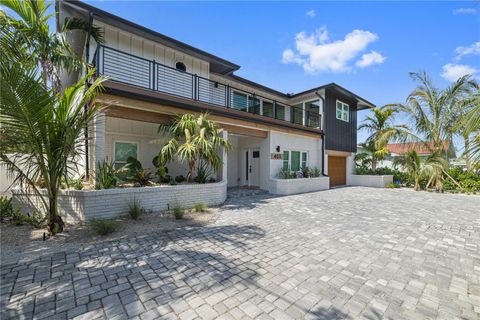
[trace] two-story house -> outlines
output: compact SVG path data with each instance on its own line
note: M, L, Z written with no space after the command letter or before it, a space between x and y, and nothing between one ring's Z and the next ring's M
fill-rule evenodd
M306 166L320 168L323 174L330 176L331 185L346 184L347 172L353 169L353 155L356 151L357 114L359 110L375 107L371 103L337 84L332 83L291 95L280 92L235 75L240 67L236 64L84 3L76 1L58 1L56 5L58 25L68 17L80 18L103 30L105 42L99 45L88 35L73 32L69 38L74 48L96 67L98 75L106 76L109 80L104 84L105 92L97 99L104 107L95 124L94 138L88 145L88 165L92 170L98 161L107 158L121 166L129 155L137 158L144 167L152 167L152 160L158 153L162 145L158 143L158 124L171 121L173 115L188 113L197 114L205 112L224 129L224 134L233 145L233 149L224 160L224 169L217 174L217 179L228 180L228 186L252 186L275 192L275 187L272 183L283 167L296 171ZM171 163L169 170L171 175L186 174L186 166ZM79 76L70 74L65 81L71 81Z

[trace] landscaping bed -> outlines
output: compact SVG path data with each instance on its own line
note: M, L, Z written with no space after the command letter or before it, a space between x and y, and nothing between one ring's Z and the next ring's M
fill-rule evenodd
M154 232L156 233L177 228L190 227L199 227L207 225L215 221L220 211L220 208L211 208L204 212L195 212L195 210L186 210L183 219L176 219L173 213L147 213L141 216L138 220L133 220L126 216L111 220L115 225L115 229L112 233L105 235L99 235L92 225L85 223L74 225L68 225L64 232L43 241L43 235L48 232L46 228L42 228L36 229L29 225L15 225L7 221L0 224L1 252L0 256L2 265L16 262L19 260L33 260L46 253L52 253L61 251L71 248L76 248L81 249L94 244L105 241L110 241L129 238L143 235Z

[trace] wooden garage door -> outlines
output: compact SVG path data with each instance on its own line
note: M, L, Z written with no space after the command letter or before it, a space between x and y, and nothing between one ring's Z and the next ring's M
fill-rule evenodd
M346 185L346 157L329 156L328 161L328 174L330 178L330 186Z

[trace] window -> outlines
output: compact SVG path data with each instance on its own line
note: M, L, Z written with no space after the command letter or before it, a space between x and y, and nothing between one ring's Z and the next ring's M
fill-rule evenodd
M246 94L241 93L234 91L233 94L233 100L232 107L235 109L243 111L247 111L248 105L248 98Z
M248 110L250 113L259 114L260 114L260 100L251 96L248 97L249 106Z
M288 170L288 169L292 171L298 171L308 166L308 153L304 151L284 151L283 154L283 169Z
M349 105L347 104L337 100L336 103L336 119L338 119L344 121L349 122Z
M176 69L181 71L186 72L186 65L182 62L177 62L175 66Z
M306 118L306 124L307 126L316 128L320 127L320 115L319 117L320 111L320 104L319 100L313 100L315 101L306 102L305 104Z
M275 119L284 120L285 120L285 106L277 103L275 105Z
M291 109L291 113L292 117L291 118L293 123L298 124L303 124L303 103L299 103L301 104L294 105Z
M132 158L138 159L138 144L134 142L124 142L116 141L114 144L114 163L116 168L120 168L126 164L129 157L134 157Z
M273 118L273 103L264 100L262 103L262 113L263 115L268 117Z

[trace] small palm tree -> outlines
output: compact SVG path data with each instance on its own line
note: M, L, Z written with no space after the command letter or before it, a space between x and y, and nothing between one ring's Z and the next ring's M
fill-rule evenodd
M421 162L420 158L415 150L409 150L404 155L394 158L394 164L399 166L403 168L414 182L414 190L419 192L420 188L420 182L422 171Z
M159 133L172 137L161 150L158 157L159 165L163 165L174 160L175 158L182 162L187 162L189 169L187 181L191 182L194 177L196 164L200 160L208 164L216 170L220 168L222 164L221 158L218 154L219 147L224 147L228 152L232 147L228 140L221 136L222 129L214 122L208 119L208 114L204 113L197 117L191 114L186 114L175 117L172 123L159 125Z
M86 125L92 121L97 110L96 106L92 106L85 111L84 106L99 93L103 79L98 79L86 89L85 84L86 78L93 76L93 71L89 73L85 79L81 79L76 85L68 88L59 95L44 86L38 67L27 64L23 65L7 63L4 58L0 58L0 121L2 145L0 152L0 159L14 177L14 182L31 187L42 202L45 209L50 233L55 234L62 231L64 227L64 223L58 212L58 196L63 178L71 177L78 172L76 160L81 156L84 141L82 133ZM46 200L41 194L37 185L37 181L43 181L47 194Z
M371 153L371 168L374 173L376 169L377 162L383 160L389 153L387 146L388 142L393 139L398 139L408 135L408 127L404 125L396 125L393 123L394 117L397 112L397 110L385 106L380 108L372 110L373 114L372 116L367 116L363 123L358 128L358 130L365 130L370 133L370 136L368 137L363 145L366 150Z

